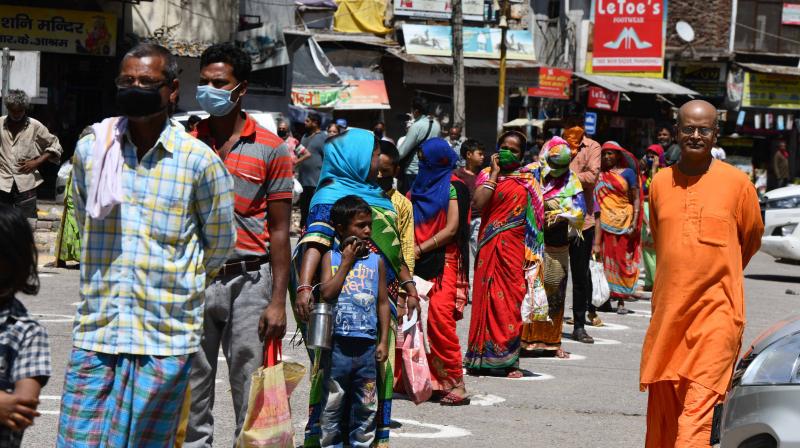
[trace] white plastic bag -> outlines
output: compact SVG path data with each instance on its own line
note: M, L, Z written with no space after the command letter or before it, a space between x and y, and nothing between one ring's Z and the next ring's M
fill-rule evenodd
M610 291L608 282L605 276L603 263L594 260L590 260L590 268L592 284L592 305L599 307L609 300L610 296Z
M523 323L531 323L537 321L542 321L546 322L551 320L549 316L549 307L545 289L541 281L538 277L538 269L531 269L526 272L526 277L527 291L522 301L520 310Z
M293 204L297 204L303 191L303 187L302 186L296 178L294 178L293 181L293 195L292 202Z

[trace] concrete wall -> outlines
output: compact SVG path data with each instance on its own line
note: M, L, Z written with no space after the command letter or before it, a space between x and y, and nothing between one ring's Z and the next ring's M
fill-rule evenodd
M676 21L682 20L688 22L695 31L695 39L692 45L698 50L717 50L726 54L729 46L732 0L706 0L702 1L690 0L668 0L667 47L682 47L686 44L679 39L675 30Z
M174 40L194 42L220 42L229 41L238 24L239 8L239 0L155 0L151 2L143 2L137 5L132 5L131 10L132 30L134 34L143 37L151 37L154 33L163 32Z

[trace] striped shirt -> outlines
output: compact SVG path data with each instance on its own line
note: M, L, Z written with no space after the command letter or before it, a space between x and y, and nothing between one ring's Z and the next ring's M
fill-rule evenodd
M269 201L291 199L293 186L293 166L287 145L281 138L256 123L254 119L246 115L246 121L239 140L225 157L224 163L234 180L235 210L237 229L237 243L232 259L240 259L251 256L262 256L268 253L270 237L268 227L267 205ZM217 145L211 134L209 119L199 122L194 135L216 151Z
M190 136L176 123L168 122L155 145L140 160L127 132L122 147L124 162L122 171L123 201L100 221L86 216L85 203L95 161L91 158L95 137L91 134L78 142L73 161L73 182L76 217L83 229L80 274L80 301L73 330L73 343L76 348L104 353L162 356L174 356L196 352L199 346L203 320L203 292L207 283L226 260L234 246L232 181L222 162L206 145Z

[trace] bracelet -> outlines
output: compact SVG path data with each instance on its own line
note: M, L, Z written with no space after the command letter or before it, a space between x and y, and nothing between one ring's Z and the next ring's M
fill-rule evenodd
M435 235L431 238L433 238L435 247L437 249L439 248L439 244L437 239Z
M400 283L399 287L402 288L406 285L408 284L412 284L415 286L417 285L413 279L411 280L407 280Z
M298 293L304 290L313 290L313 286L309 284L301 284L303 285L299 285L296 289L297 294Z
M492 191L495 191L496 186L492 186L487 183L485 183L481 185L481 187Z

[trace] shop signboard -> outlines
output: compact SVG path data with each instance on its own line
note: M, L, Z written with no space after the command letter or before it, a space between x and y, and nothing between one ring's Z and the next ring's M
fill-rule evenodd
M667 0L594 0L593 17L594 22L592 68L593 72L659 72L663 71Z
M41 51L42 52L80 54L102 56L114 56L116 51L117 29L117 19L115 15L101 12L11 6L1 5L0 10L0 47L7 46L12 49Z
M800 25L800 4L783 3L782 14L782 25Z
M800 77L796 76L772 74L745 72L741 107L767 108L774 109L791 109L795 110L800 109Z
M440 26L405 23L403 27L403 32L406 52L410 54L448 57L452 55L451 27L447 26ZM471 58L499 59L501 32L500 28L487 28L465 27L463 31L463 49L464 57ZM535 57L532 34L530 30L508 30L506 38L507 51L506 55L507 59L534 61Z
M727 72L725 63L719 63L711 62L707 63L683 62L670 62L671 80L674 82L697 92L706 97L719 98L725 97L726 93L726 80Z
M301 87L294 87L291 92L292 102L295 106L318 108L333 108L339 100L342 89L341 87L332 87L328 88L324 87L305 88Z
M452 12L452 4L450 0L394 0L394 15L399 16L409 17L417 19L450 19ZM466 0L462 2L462 12L465 20L480 22L484 22L484 12L485 4L483 0Z
M590 86L588 90L588 107L590 108L616 112L618 111L620 93L611 91L598 86Z
M591 112L585 112L585 118L584 129L586 134L590 136L596 134L597 118L597 113Z
M403 68L404 82L410 84L442 85L453 86L453 67L449 65L405 63ZM465 85L471 87L497 87L499 76L498 69L486 67L473 67L465 66ZM506 70L506 86L511 87L523 87L535 82L537 72L535 68L525 69L516 68Z
M569 99L572 81L572 70L544 67L539 67L539 82L537 87L528 87L528 96L561 99Z
M338 101L335 106L335 110L367 110L390 109L389 100L384 81L382 80L346 80L347 86L339 95Z

